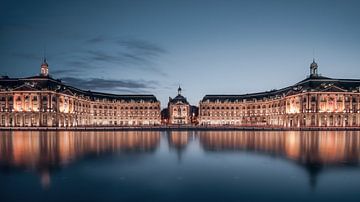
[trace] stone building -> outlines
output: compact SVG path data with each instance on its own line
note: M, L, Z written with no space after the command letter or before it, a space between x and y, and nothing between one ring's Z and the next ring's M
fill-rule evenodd
M169 119L168 123L171 124L190 124L191 122L191 117L190 119L191 113L191 107L189 103L185 97L181 95L181 91L182 91L181 87L179 85L178 91L178 95L174 98L169 97L168 107Z
M4 76L0 78L0 127L61 127L92 126L146 126L163 124L180 125L195 124L221 126L225 125L240 126L295 127L360 127L360 80L352 79L337 79L325 77L318 74L318 65L314 60L310 66L310 75L303 80L293 85L281 89L257 93L234 95L207 95L200 101L199 108L190 105L186 98L181 94L182 88L178 87L178 95L174 98L169 98L168 107L160 114L160 103L154 95L119 95L82 90L65 84L60 80L52 78L49 74L49 67L45 59L40 68L40 75L26 78L11 78Z
M276 90L258 93L235 95L208 95L204 96L199 105L199 125L223 125L246 126L261 126L294 127L339 127L360 126L360 80L350 79L335 79L322 76L318 74L318 65L314 60L310 66L310 75L305 79L291 86Z
M23 78L11 78L4 76L0 78L0 127L7 127L48 126L59 127L88 126L128 126L151 125L156 125L160 124L160 102L152 95L121 95L102 93L82 90L65 84L59 80L50 77L47 63L45 59L41 67L41 72L39 76Z

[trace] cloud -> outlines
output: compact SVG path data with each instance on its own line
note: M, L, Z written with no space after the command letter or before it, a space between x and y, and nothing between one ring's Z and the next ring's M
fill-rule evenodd
M95 44L106 41L106 40L107 39L102 36L98 36L91 38L85 41L86 43L91 44Z
M89 46L95 45L99 45L100 43L105 47L110 44L113 45L115 44L116 46L110 50L99 49L92 49L85 52L86 57L88 58L84 58L87 62L89 58L94 61L100 62L104 62L122 64L144 64L149 65L153 63L155 59L163 54L168 53L165 49L160 46L145 40L129 38L114 38L101 36L96 36L85 41Z
M82 71L80 71L76 69L61 69L59 70L52 70L51 73L53 75L71 75L80 73Z
M113 54L109 53L105 51L99 50L89 50L91 51L87 51L87 56L94 61L106 62L111 63L115 63L119 62L119 63L123 62L121 55L117 56Z
M50 74L60 77L70 77L82 74L105 72L119 72L119 70L128 73L133 73L137 74L144 71L163 76L167 75L162 70L157 67L156 63L158 58L163 54L168 53L165 49L158 45L144 40L127 37L122 38L118 37L117 38L100 36L96 36L86 40L84 46L77 46L75 50L58 51L51 56L55 62L50 64L51 68L55 65L56 69L50 69ZM41 62L41 57L36 54L19 50L10 53L10 56L16 58L29 61L30 60Z
M73 69L76 69L76 72L79 73L85 73L89 71L91 69L96 69L100 68L100 66L93 63L93 62L91 63L87 60L81 60L80 58L77 60L64 61L64 66L68 67L72 67L72 69L64 69L67 71L62 72L58 72L61 73L63 75L69 75L65 73L70 73L71 75L74 73ZM59 71L61 71L60 69Z
M134 39L121 39L116 42L121 46L126 47L127 49L133 51L131 52L141 53L144 55L153 56L157 56L157 55L166 53L167 51L161 47L155 44L144 40Z
M114 68L121 69L125 71L132 71L136 70L147 71L160 75L165 76L166 74L156 67L156 62L159 57L167 52L165 49L158 45L148 41L129 37L120 38L97 36L85 40L85 44L81 50L76 52L72 52L71 57L64 58L64 63L66 66L75 67L84 71L88 71L91 69L101 69L104 71L110 71ZM61 75L66 75L63 71Z
M84 63L84 61L90 61L98 63L116 64L120 64L125 66L123 67L128 67L128 65L136 65L134 64L141 65L146 65L146 68L152 68L151 63L152 65L152 61L150 59L139 54L135 54L130 52L123 52L121 51L117 53L112 52L112 53L102 50L91 50L86 52L86 59L82 60L82 61L78 60L72 62L78 62L79 64ZM136 66L139 67L141 66Z
M148 81L138 80L140 81L132 80L121 80L111 79L91 78L87 79L74 77L65 77L61 78L61 80L68 84L81 89L86 90L97 90L109 92L124 93L146 93L158 85L158 82L154 81Z

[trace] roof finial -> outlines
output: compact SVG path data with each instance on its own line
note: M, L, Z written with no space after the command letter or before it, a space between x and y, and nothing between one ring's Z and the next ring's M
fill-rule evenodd
M178 91L178 95L181 95L181 92L182 90L179 83Z

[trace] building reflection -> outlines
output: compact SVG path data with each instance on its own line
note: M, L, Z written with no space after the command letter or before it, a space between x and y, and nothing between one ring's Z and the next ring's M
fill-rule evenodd
M263 131L261 132L256 131L250 132L218 132L214 131L210 132L205 132L199 132L200 143L205 151L247 151L262 153L268 155L277 156L292 160L299 165L307 170L310 176L310 185L315 186L316 182L316 178L324 168L333 168L343 166L351 166L359 164L360 156L360 131L313 131L301 132L297 131L277 132L272 131L268 132Z
M0 169L11 171L13 168L31 170L35 170L41 175L41 182L43 186L47 186L51 183L50 172L65 166L71 162L83 157L94 155L99 155L107 153L122 152L154 152L160 143L160 132L138 132L134 131L128 132L73 132L69 131L63 132L27 132L15 131L13 132L4 132L0 137Z
M188 145L191 138L191 133L188 131L169 131L167 132L167 136L169 147L170 149L174 149L176 151L179 162L181 162L182 156L182 155L186 149L187 145Z
M170 148L174 148L179 150L183 150L188 144L189 143L189 139L190 133L187 131L172 131L168 132L168 140Z
M326 169L354 166L358 166L360 159L360 131L346 131L298 132L286 131L282 132L248 131L200 131L196 132L186 131L168 131L164 137L160 132L141 131L107 132L73 132L69 131L55 132L27 132L15 131L13 132L2 132L0 136L0 171L7 172L22 170L30 170L35 171L40 175L42 184L45 188L51 184L51 173L81 158L112 154L116 152L129 153L153 153L160 145L161 138L165 138L170 150L176 151L179 162L183 157L185 151L193 146L189 146L191 142L198 143L204 151L209 153L227 151L239 152L243 151L261 153L265 155L280 157L298 165L308 172L311 185L315 187L317 176ZM190 149L187 155L191 155L194 150Z

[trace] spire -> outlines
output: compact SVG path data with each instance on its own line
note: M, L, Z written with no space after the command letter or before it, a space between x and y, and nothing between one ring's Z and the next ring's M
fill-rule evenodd
M43 55L43 64L46 64L46 47L44 44L44 48L43 52L44 50Z
M182 90L179 84L178 91L178 95L181 95L181 92Z

